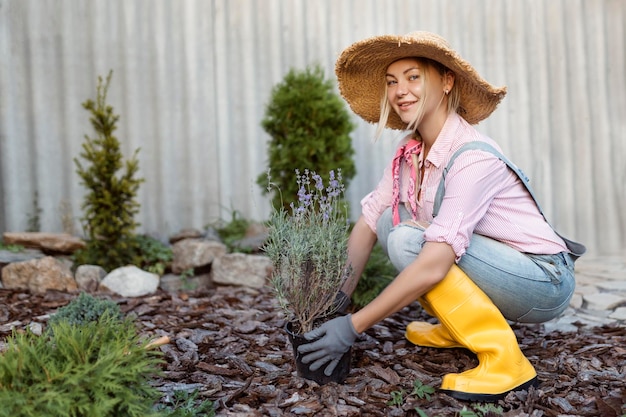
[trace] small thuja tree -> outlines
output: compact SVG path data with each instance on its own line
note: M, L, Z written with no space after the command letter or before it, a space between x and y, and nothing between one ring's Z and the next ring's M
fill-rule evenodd
M93 138L86 135L80 156L89 163L85 167L78 159L74 159L82 184L89 190L82 205L84 211L83 226L88 236L87 247L76 254L76 264L95 264L109 270L137 261L139 244L133 232L139 224L134 220L134 215L138 213L140 205L136 200L137 191L143 179L135 178L138 170L137 148L132 158L123 163L120 143L114 134L119 116L114 114L112 107L106 104L106 97L112 74L111 70L104 83L102 77L98 77L97 96L96 101L88 100L82 106L91 113L90 121L97 135Z
M261 124L264 129L271 137L268 150L268 168L271 172L275 187L268 187L268 178L267 173L260 174L256 182L263 188L263 192L272 194L274 208L282 206L288 209L291 203L298 201L298 187L293 180L293 174L296 169L307 169L324 174L323 181L330 181L327 172L341 170L346 188L356 172L355 164L352 158L354 153L350 136L355 127L343 102L333 90L333 82L325 79L321 66L307 67L303 72L292 69L286 74L282 82L274 87Z

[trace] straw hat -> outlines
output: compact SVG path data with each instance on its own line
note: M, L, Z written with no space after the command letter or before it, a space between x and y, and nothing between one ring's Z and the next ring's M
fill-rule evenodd
M378 123L380 116L380 102L385 90L385 76L387 67L393 62L403 58L414 57L422 57L434 60L444 65L456 74L454 88L459 89L460 97L460 105L457 112L471 124L476 124L490 115L506 94L506 87L495 87L483 79L470 64L458 55L449 45L447 41L438 35L428 32L418 31L403 35L387 35L372 37L356 42L344 50L337 61L335 69L339 85L339 91L354 112L370 123ZM389 116L387 127L403 131L408 127L393 110Z

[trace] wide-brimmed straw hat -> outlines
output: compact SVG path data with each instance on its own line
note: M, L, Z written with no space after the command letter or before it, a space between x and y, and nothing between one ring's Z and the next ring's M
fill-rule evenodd
M378 123L380 116L380 102L385 90L385 77L388 66L399 59L411 57L423 57L439 62L455 73L455 81L453 89L458 89L460 96L459 114L471 124L476 124L490 115L506 94L506 87L495 87L483 79L472 66L450 47L447 41L439 35L422 30L404 35L387 35L372 37L356 42L343 51L337 61L335 69L341 94L354 112L370 123ZM387 127L403 131L408 127L393 110L388 117Z

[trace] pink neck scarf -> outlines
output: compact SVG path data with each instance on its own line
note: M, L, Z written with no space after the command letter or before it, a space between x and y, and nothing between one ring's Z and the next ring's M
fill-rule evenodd
M394 226L400 223L399 207L400 199L400 173L401 161L403 160L407 163L410 170L410 174L408 188L408 198L413 217L416 218L417 212L417 200L415 195L417 178L417 171L418 167L414 167L412 155L419 155L422 148L422 142L412 139L403 146L399 148L394 157L392 165L393 185L392 204L393 224Z

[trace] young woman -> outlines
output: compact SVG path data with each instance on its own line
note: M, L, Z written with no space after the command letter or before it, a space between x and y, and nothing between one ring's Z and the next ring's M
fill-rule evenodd
M379 296L361 310L332 320L304 336L314 341L299 348L312 371L326 365L325 372L330 374L341 356L354 342L360 333L416 300L431 314L439 319L439 325L416 321L407 325L406 338L416 345L436 347L465 347L476 353L479 360L478 367L459 374L448 374L443 377L441 389L455 398L474 401L494 401L511 391L537 384L536 371L521 351L507 320L536 323L556 318L567 306L574 290L574 260L584 252L584 246L560 237L545 219L526 184L525 177L502 155L496 143L472 127L490 115L507 92L490 85L438 35L426 32L415 32L404 36L378 36L355 43L342 52L336 66L340 92L354 112L370 123L378 123L378 136L385 127L410 132L400 143L376 188L362 200L362 213L350 237L348 251L353 274L342 290L348 297L354 290L375 243L382 245L399 274Z

